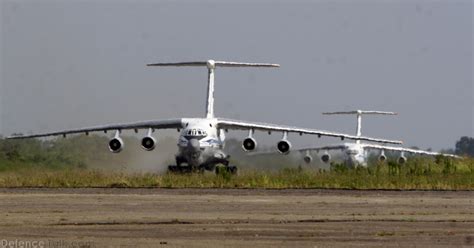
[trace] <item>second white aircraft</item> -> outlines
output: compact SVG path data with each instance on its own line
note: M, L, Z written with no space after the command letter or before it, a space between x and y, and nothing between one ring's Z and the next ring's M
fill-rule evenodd
M331 156L328 151L334 150L338 150L342 152L343 156L345 156L344 162L350 166L367 166L368 154L369 150L377 150L381 152L378 157L379 161L385 161L387 158L384 151L400 152L397 162L401 164L405 163L407 159L404 153L408 153L421 155L440 156L438 155L457 158L458 156L450 154L446 154L409 148L365 143L361 143L359 139L354 143L344 143L324 146L303 148L296 150L305 154L303 159L306 163L310 163L313 159L311 155L311 151L319 152L323 151L323 155L320 156L321 161L328 164L331 160ZM327 115L335 115L348 114L357 115L356 137L361 137L362 115L396 115L398 113L381 111L372 111L354 110L356 111L332 112L327 112L322 114Z

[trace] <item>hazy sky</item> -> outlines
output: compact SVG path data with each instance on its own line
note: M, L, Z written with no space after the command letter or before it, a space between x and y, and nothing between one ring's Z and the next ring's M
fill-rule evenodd
M454 147L455 141L462 135L474 136L473 37L473 1L278 1L201 1L197 3L185 1L1 1L1 89L0 134L7 135L16 132L43 132L116 122L128 122L138 120L204 116L207 72L205 68L146 68L145 63L186 61L208 58L233 61L281 63L280 69L240 69L218 68L216 74L216 116L316 128L353 134L355 130L355 116L323 116L319 113L326 111L365 109L395 111L401 114L395 117L365 117L362 131L364 135L404 140L406 145L437 149ZM320 144L315 137L290 137L295 145ZM337 139L325 139L321 142L335 143Z

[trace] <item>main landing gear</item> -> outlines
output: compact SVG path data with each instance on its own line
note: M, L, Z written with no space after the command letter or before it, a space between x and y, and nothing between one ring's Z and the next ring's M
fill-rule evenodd
M188 165L185 160L181 159L183 158L176 157L176 164L178 165L169 165L168 167L168 171L174 173L189 173L198 172L202 173L206 171L213 171L217 174L228 173L233 174L237 174L238 170L237 166L233 166L229 165L229 161L227 160L217 161L213 161L216 163L208 164L203 164L198 167ZM184 166L181 164L185 163L186 165Z
M169 165L168 167L168 171L174 173L190 173L194 171L192 167L190 166L181 166L173 165Z
M229 164L229 158L216 160L211 163L203 164L199 166L192 166L188 164L186 159L181 157L176 157L176 165L168 165L168 171L172 173L177 173L182 174L189 173L198 172L202 173L206 171L213 171L218 175L224 173L237 174L237 167ZM181 164L185 164L184 166Z
M174 173L182 173L182 174L186 173L199 172L203 173L205 171L213 171L203 166L199 167L200 168L189 166L185 166L169 165L168 167L168 171ZM228 173L233 174L237 174L238 170L239 169L235 166L228 166L222 165L224 166L214 166L214 170L216 174Z

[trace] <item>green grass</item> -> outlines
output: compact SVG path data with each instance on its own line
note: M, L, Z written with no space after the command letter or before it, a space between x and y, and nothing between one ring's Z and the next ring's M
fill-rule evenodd
M335 164L327 171L312 169L294 169L296 164L301 163L301 159L296 161L290 157L274 156L258 159L241 156L231 163L242 168L239 175L222 174L217 176L212 173L180 175L172 174L135 173L126 172L139 167L127 158L134 158L142 155L132 149L126 149L120 154L112 154L105 149L108 140L105 136L89 135L91 136L79 135L65 139L45 140L5 140L0 137L0 187L166 187L181 188L185 187L228 188L298 188L375 189L474 190L474 158L457 159L420 157L409 157L407 164L399 165L391 161L384 164L377 163L375 155L368 168L351 169L344 166ZM241 155L240 142L231 139L226 141L230 154ZM139 139L133 137L124 137L127 144L139 144ZM275 171L275 168L283 168L286 164L294 168ZM162 141L162 144L171 144L175 148L174 141ZM257 167L269 169L265 170L248 169ZM162 161L156 164L168 164ZM96 170L92 168L100 168L103 170Z
M184 188L188 187L201 188L267 188L271 189L294 188L364 189L441 190L474 190L474 159L455 160L439 158L435 160L423 158L413 158L406 165L401 165L391 162L384 164L377 163L365 168L357 168L353 169L338 165L332 165L331 170L285 169L278 171L241 170L238 175L232 175L225 173L218 175L212 173L174 174L133 173L92 170L78 168L64 169L24 168L11 171L0 172L0 187L151 187Z

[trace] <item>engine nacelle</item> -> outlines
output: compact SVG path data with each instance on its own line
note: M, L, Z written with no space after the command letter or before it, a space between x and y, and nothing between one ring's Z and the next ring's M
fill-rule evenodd
M331 159L331 158L330 154L325 154L321 156L321 161L325 163L329 163Z
M124 144L123 140L119 137L118 136L113 138L109 141L109 150L114 153L118 153L123 150Z
M402 164L406 163L407 159L405 156L400 156L398 159L398 163L401 164Z
M285 155L289 153L291 148L291 144L288 140L284 139L281 139L277 144L277 149L281 154L285 154Z
M387 158L385 154L383 152L378 158L379 161L382 162L386 161Z
M305 163L309 164L310 163L311 163L313 159L312 156L307 154L308 155L305 155L303 159Z
M249 152L247 151L252 151L256 149L257 145L257 141L252 137L248 137L243 140L242 145L243 150Z
M153 136L147 135L141 141L141 145L142 149L146 150L147 151L151 151L155 149L157 143L155 138Z

